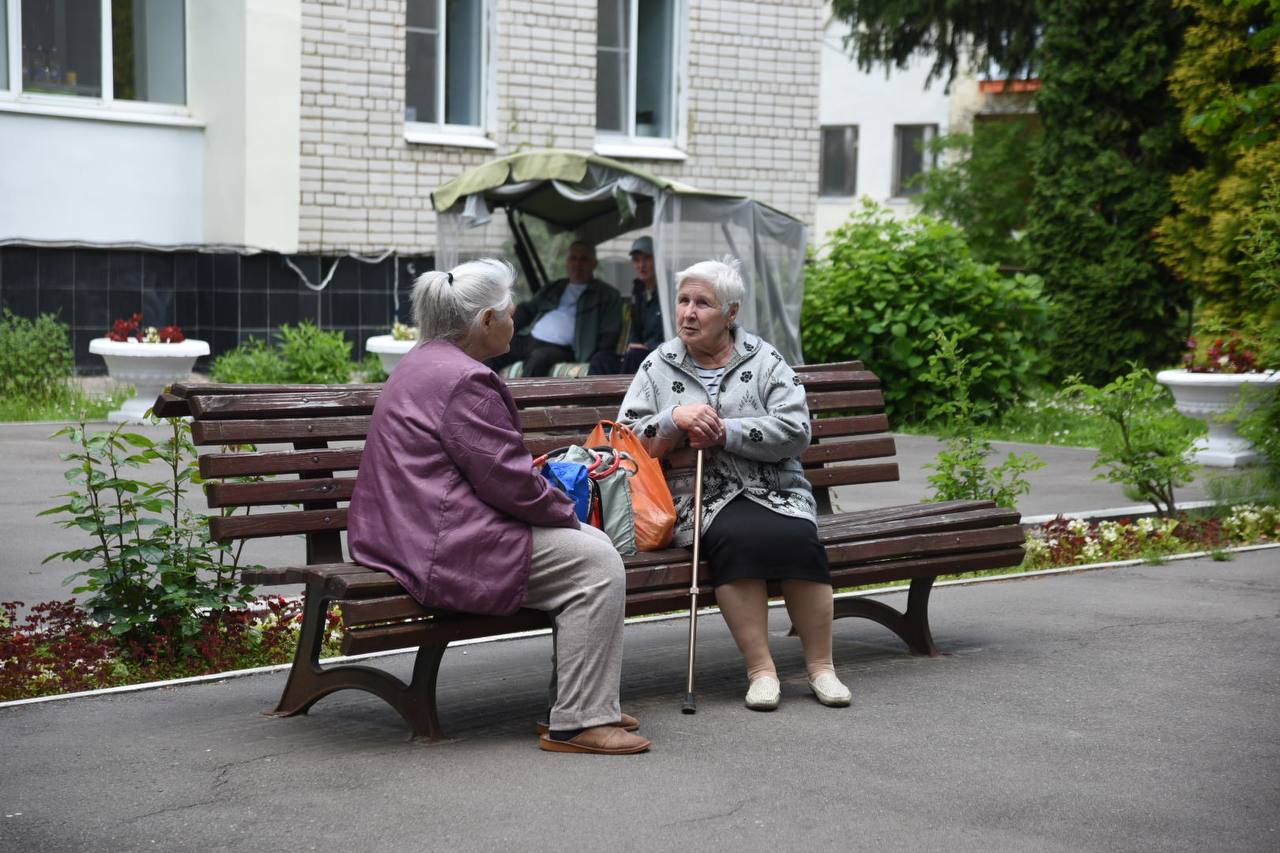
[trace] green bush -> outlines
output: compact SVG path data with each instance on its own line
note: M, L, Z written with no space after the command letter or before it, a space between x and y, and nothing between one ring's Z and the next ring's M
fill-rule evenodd
M287 370L283 359L277 350L260 340L253 339L215 358L211 366L210 377L214 382L240 384L282 384L286 382Z
M42 314L34 321L14 314L6 307L0 315L0 389L7 400L19 399L24 405L43 405L68 403L74 394L69 382L73 372L74 358L67 326L49 314Z
M1127 496L1151 503L1160 515L1170 518L1176 512L1175 489L1192 481L1196 470L1191 451L1199 431L1196 423L1175 410L1171 393L1156 381L1149 370L1133 367L1130 372L1099 388L1076 381L1066 390L1081 397L1084 403L1097 410L1108 426L1093 467L1106 469L1095 477L1123 486Z
M1174 0L1174 5L1189 14L1191 21L1181 50L1169 76L1169 86L1182 113L1182 130L1202 155L1192 167L1172 178L1172 193L1177 207L1160 225L1156 241L1163 260L1190 283L1201 307L1208 305L1229 325L1238 326L1258 310L1249 291L1249 271L1242 240L1260 206L1267 184L1280 170L1280 4L1272 0Z
M91 593L86 604L94 618L142 649L155 634L169 632L176 643L166 645L165 654L191 654L200 632L203 610L224 610L240 606L249 599L249 589L240 583L239 547L209 542L205 517L190 506L188 495L201 484L189 423L181 419L166 419L171 434L163 442L117 427L109 432L90 433L83 423L57 431L53 437L68 437L73 447L60 458L73 464L65 473L72 490L59 496L66 501L38 514L62 516L58 524L86 532L87 546L51 554L44 562L59 558L87 566L72 576L82 582L72 591ZM165 471L159 480L133 479L130 472L141 469ZM150 656L155 650L148 647L143 654Z
M340 384L349 382L353 366L351 362L351 345L341 331L325 331L306 320L296 326L285 325L281 327L279 349L286 366L288 382L303 384Z
M211 379L217 382L240 384L343 384L349 382L353 365L351 361L351 345L340 331L324 331L307 320L295 326L285 325L279 329L279 343L272 347L259 340L250 340L215 359L210 372Z
M934 331L956 338L974 364L984 366L971 391L975 412L980 416L1018 399L1032 380L1047 370L1040 353L1047 333L1048 306L1036 276L1001 277L993 266L980 264L972 258L963 232L951 224L921 216L904 222L869 201L830 237L826 256L807 266L801 337L808 362L860 359L882 379L887 410L903 421L925 421L948 397L923 378L928 359L939 350Z
M971 358L960 353L957 338L935 331L931 336L939 351L929 359L929 369L923 377L948 398L929 414L946 423L949 433L945 447L929 467L935 471L927 479L933 488L932 501L966 500L993 500L999 507L1013 508L1019 496L1030 492L1030 485L1023 474L1044 467L1044 461L1030 452L1020 457L1010 452L1002 463L988 468L987 459L995 452L989 441L976 436L973 423L974 408L970 395L972 387L982 377L983 365L970 366Z
M919 199L924 213L951 221L963 229L974 257L981 262L1026 267L1028 260L1028 248L1022 236L1027 226L1027 215L1034 184L1033 173L1041 136L1038 120L1033 116L1012 115L1001 119L975 122L972 135L956 134L941 137L931 145L934 155L954 152L960 156L954 162L922 173L918 178L922 188Z
M1042 61L1036 107L1043 126L1027 239L1031 252L1031 268L1042 277L1054 303L1055 340L1049 351L1057 376L1079 372L1090 384L1106 383L1133 361L1150 368L1176 363L1184 336L1178 321L1189 304L1187 284L1159 264L1153 237L1159 222L1172 210L1170 175L1185 169L1191 159L1165 79L1180 45L1184 16L1164 0L1057 0L1038 6L1045 18L1038 50Z

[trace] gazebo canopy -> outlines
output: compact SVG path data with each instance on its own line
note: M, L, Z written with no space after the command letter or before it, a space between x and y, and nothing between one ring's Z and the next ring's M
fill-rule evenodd
M803 263L807 238L803 222L743 195L702 190L607 158L570 151L542 150L505 156L473 168L435 190L431 197L439 218L437 265L444 270L459 262L463 231L490 223L494 209L506 210L521 265L534 287L547 279L537 252L516 216L536 218L554 232L567 232L595 246L629 232L652 227L661 304L668 336L674 336L674 272L700 260L732 255L740 260L748 294L739 316L740 323L771 341L792 363L800 363L799 318L803 292Z

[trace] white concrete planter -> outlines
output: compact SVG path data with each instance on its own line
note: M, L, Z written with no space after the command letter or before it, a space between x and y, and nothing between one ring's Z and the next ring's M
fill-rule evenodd
M1170 388L1175 400L1175 406L1179 412L1206 422L1208 427L1208 437L1197 441L1195 458L1200 464L1211 467L1235 467L1253 464L1261 460L1261 456L1249 441L1237 434L1234 423L1223 422L1222 416L1234 409L1239 400L1241 388L1247 385L1274 389L1280 386L1280 372L1232 374L1212 373L1192 373L1182 369L1160 371L1155 379Z
M179 343L142 343L135 341L114 341L107 338L98 338L90 341L89 352L104 357L110 377L121 383L135 386L135 396L124 403L121 409L109 413L108 420L114 423L145 423L145 414L167 386L189 378L197 358L211 353L208 343L202 340L188 339Z
M376 353L379 357L384 371L388 374L392 372L402 357L418 344L418 340L397 340L391 335L380 335L368 338L366 342L366 351Z

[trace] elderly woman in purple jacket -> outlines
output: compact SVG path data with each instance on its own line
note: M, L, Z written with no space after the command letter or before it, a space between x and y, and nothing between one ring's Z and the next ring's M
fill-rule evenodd
M553 613L554 641L551 709L538 745L545 751L621 754L645 751L651 742L633 733L638 721L620 712L619 694L625 585L623 563L605 533L578 523L572 501L534 472L510 392L483 360L507 352L513 332L512 268L504 262L488 259L465 263L448 272L428 272L417 279L412 296L421 342L402 359L387 382L375 408L349 510L349 545L354 560L392 575L422 605L479 614L509 614L524 606Z

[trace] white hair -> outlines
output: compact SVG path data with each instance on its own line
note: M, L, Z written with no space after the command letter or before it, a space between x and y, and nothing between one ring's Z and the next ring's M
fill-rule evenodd
M729 316L732 306L740 306L745 297L746 288L741 275L741 262L733 256L727 255L723 259L702 261L676 273L676 283L677 291L686 281L694 280L703 282L711 286L720 304L723 315Z
M434 271L424 273L415 280L412 297L415 320L421 341L442 340L460 342L478 323L486 308L498 312L508 309L512 303L512 289L516 275L510 264L498 259L486 258L463 263L446 272Z

